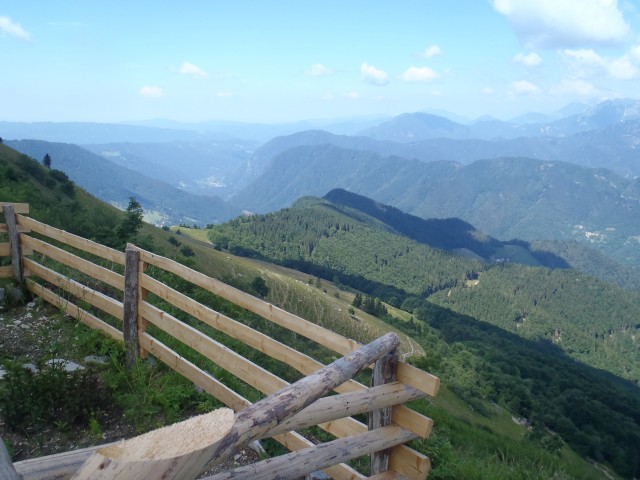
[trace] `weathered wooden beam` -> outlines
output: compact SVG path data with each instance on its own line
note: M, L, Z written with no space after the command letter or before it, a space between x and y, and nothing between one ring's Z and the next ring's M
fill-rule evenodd
M399 338L397 334L391 332L328 365L315 373L306 377L268 397L256 403L239 413L231 432L217 447L212 453L211 459L222 461L250 442L265 435L270 430L280 423L294 415L337 386L352 378L358 373L382 356L397 348L399 344Z
M10 204L7 204L2 207L5 218L9 240L13 273L15 279L18 284L22 284L24 276L22 261L22 257L15 211L14 206Z
M123 333L126 350L126 365L127 369L131 369L136 362L139 356L138 334L139 280L139 268L140 252L135 246L127 245L125 252L125 284L123 302Z
M22 480L22 478L16 471L3 441L0 437L0 479L7 480Z
M412 400L426 397L425 393L410 386L396 382L369 388L361 391L345 393L321 398L294 416L278 425L264 436L269 437L288 431L305 429L310 426L332 421L388 406L402 404Z
M344 462L376 450L386 449L409 441L416 438L415 434L396 426L387 426L352 437L336 440L243 467L236 468L226 472L203 478L202 480L276 479L295 479L314 471L320 470L336 463Z
M380 358L375 364L372 375L372 386L377 386L382 385L396 381L399 358L397 349ZM380 428L391 424L392 418L392 406L385 407L371 411L368 416L369 430ZM371 475L382 473L388 470L391 451L389 449L382 451L371 452Z
M297 413L338 385L351 378L383 355L397 348L400 338L394 333L390 333L339 359L315 373L248 407L235 416L229 425L226 417L214 421L215 425L195 426L189 425L182 427L191 420L142 435L126 441L116 447L99 450L87 460L81 469L73 478L77 480L93 479L98 480L117 478L121 480L148 479L193 479L209 462L220 463L252 441L262 436L276 425ZM404 433L388 446L395 445L416 437L413 433L393 426ZM216 434L225 429L223 437ZM378 435L388 440L387 435Z

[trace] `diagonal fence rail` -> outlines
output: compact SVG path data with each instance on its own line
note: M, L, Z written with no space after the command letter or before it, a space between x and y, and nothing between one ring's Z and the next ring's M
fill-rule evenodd
M90 327L126 344L128 364L132 364L138 356L152 355L190 380L236 412L246 410L252 402L211 373L211 365L224 370L264 395L272 396L291 385L257 361L252 361L213 337L221 334L305 376L311 375L325 367L324 363L261 331L196 300L175 288L175 279L209 295L221 298L256 315L279 331L292 332L306 341L335 354L348 356L361 347L357 342L305 320L273 305L170 259L147 251L130 244L124 253L39 222L27 216L29 205L4 203L3 210L6 224L0 224L0 256L11 257L11 265L0 266L0 275L22 281L28 290ZM433 421L402 404L413 399L435 395L440 384L437 377L398 360L396 356L386 355L377 361L371 387L351 378L333 388L336 394L321 398L293 417L281 421L267 433L293 453L276 461L282 471L292 463L322 469L335 479L425 479L430 467L429 458L403 444L411 439L430 435ZM85 452L64 454L16 463L23 471L44 472L65 465L66 472L75 471L96 449L90 449ZM318 446L296 431L315 424L336 439ZM343 462L352 458L371 454L371 471L365 475ZM210 478L249 478L256 467L250 467L244 471ZM368 426L353 417L366 412L370 414ZM332 449L345 450L343 443L349 446L349 455L335 456ZM319 461L327 454L332 461ZM1 242L4 231L9 241Z

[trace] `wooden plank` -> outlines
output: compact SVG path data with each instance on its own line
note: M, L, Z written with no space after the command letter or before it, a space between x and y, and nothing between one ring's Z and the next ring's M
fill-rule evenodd
M1 202L0 203L0 210L5 206L11 205L14 209L15 214L29 214L29 204L27 203L2 202Z
M251 403L240 395L220 382L208 373L182 357L162 343L147 333L142 333L138 336L141 347L173 369L202 388L207 392L235 411L239 411L249 406Z
M83 273L120 290L124 290L124 276L103 267L97 265L72 253L35 238L29 236L22 233L20 236L23 246L43 254L52 259L60 262Z
M273 393L287 386L289 384L267 370L246 359L231 349L212 339L192 327L185 324L169 314L148 303L143 301L140 306L142 317L200 353L221 367L255 388L267 394Z
M197 302L172 288L147 275L141 275L141 287L163 299L206 324L228 335L241 341L247 345L280 361L294 368L305 375L310 374L325 366L323 364L308 356L272 338ZM335 390L341 392L361 390L367 388L354 380L350 380Z
M19 233L17 229L16 216L13 205L4 205L2 208L5 218L9 240L11 260L11 262L14 278L18 284L22 284L24 276L22 260L22 247L20 243Z
M123 332L126 350L126 368L129 369L133 368L139 356L138 334L139 322L139 277L140 269L139 261L140 255L138 250L134 247L127 245L126 249L124 294L123 307Z
M122 303L82 284L72 279L54 271L30 259L24 258L24 266L34 275L38 276L50 283L65 290L80 299L105 312L119 320L122 320L123 308Z
M123 341L123 336L121 332L110 325L65 299L36 283L32 280L26 278L26 283L28 290L42 298L89 327L103 331L107 335L117 340Z
M5 257L10 255L11 252L9 243L0 243L0 256L1 256Z
M375 364L372 374L372 386L378 386L396 381L396 376L399 358L397 350L395 350L380 358ZM368 416L369 430L380 428L391 424L392 418L392 406L386 406L382 408L370 411ZM371 468L371 473L376 474L384 472L388 470L391 451L387 449L380 451L375 451L370 454Z
M0 233L6 233L8 232L7 225L3 223L0 223ZM23 227L19 225L17 227L19 233L25 233L31 231Z
M344 355L359 348L360 344L352 339L348 339L334 332L307 321L282 309L213 278L207 276L167 258L142 250L140 255L144 261L169 271L205 289L282 326L313 340L335 351Z
M399 445L392 448L392 453L390 461L390 469L405 476L411 480L425 480L430 470L430 461L428 457L404 445Z
M370 477L369 476L367 480L409 480L404 476L398 473L391 470L387 471Z
M416 436L412 433L396 426L389 426L367 432L355 438L339 439L299 451L246 466L237 468L223 473L207 477L203 480L222 480L254 478L297 478L311 472L325 468L337 462L344 462L366 454L372 451L385 449L409 441Z
M248 294L169 259L141 250L141 260L175 274L190 282L226 299L281 326L312 340L338 353L344 355L358 348L360 344L354 340L345 338L338 334L299 317L262 300ZM398 379L403 382L421 390L434 397L439 389L439 378L405 363L401 362L398 367Z
M121 265L125 265L125 257L124 253L84 238L50 226L23 215L17 215L18 225L58 241Z
M8 265L10 266L0 266L0 278L9 278L13 276L13 270L12 266Z

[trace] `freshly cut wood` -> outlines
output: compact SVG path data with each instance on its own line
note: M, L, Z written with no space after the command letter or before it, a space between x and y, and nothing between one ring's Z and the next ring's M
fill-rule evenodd
M235 415L231 409L223 408L168 426L98 450L89 458L72 478L76 480L110 480L167 479L192 479L196 477L207 462L219 442L227 436L234 423Z

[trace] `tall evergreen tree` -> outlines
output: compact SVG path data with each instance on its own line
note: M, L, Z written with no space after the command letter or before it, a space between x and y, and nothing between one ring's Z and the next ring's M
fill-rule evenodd
M52 164L52 160L50 155L47 152L43 158L42 163L45 167L50 169Z

